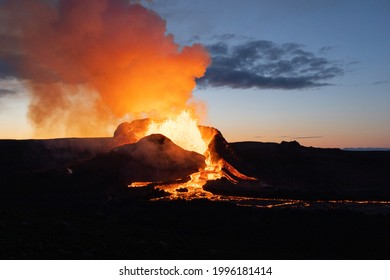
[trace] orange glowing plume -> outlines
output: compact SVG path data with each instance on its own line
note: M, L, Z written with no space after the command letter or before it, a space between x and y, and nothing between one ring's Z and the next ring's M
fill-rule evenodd
M185 108L195 86L195 79L202 76L210 61L208 53L201 45L186 46L182 48L174 42L173 34L167 34L166 23L159 15L134 1L120 0L65 0L55 1L33 0L8 0L0 4L0 57L24 80L31 92L31 102L28 114L38 132L38 136L84 136L107 134L109 124L116 125L119 119L126 117L135 118L146 115L161 119L177 115Z

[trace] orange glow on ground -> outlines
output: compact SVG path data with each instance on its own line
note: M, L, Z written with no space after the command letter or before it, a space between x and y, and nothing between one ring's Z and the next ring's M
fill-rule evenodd
M222 166L221 162L212 162L210 152L207 150L212 137L203 137L198 127L196 119L191 116L189 112L183 110L180 114L173 118L169 118L164 121L159 123L153 121L146 132L144 136L157 133L162 134L172 140L176 144L184 149L202 154L206 157L206 168L190 175L190 180L184 183L164 184L159 185L158 188L171 193L171 198L181 198L188 199L206 197L210 197L211 193L204 191L203 187L208 180L215 180L222 177Z
M204 190L203 187L207 181L221 179L223 176L233 183L237 183L237 180L233 178L229 173L239 179L248 180L255 180L257 179L243 175L227 162L222 159L215 161L212 160L213 156L208 146L215 135L202 135L197 124L197 120L187 111L183 111L174 118L169 118L161 122L152 121L145 133L144 136L155 134L161 134L167 137L180 147L187 150L196 152L205 156L206 167L190 175L190 180L184 183L171 183L167 184L161 183L156 187L165 191L171 194L170 199L175 199L179 198L183 199L206 198L212 199L215 196ZM128 187L139 187L146 186L151 182L134 182ZM229 172L224 172L224 169Z

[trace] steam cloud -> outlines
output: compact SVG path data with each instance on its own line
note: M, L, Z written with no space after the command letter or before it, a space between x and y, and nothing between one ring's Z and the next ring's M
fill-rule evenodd
M95 135L106 132L108 125L129 114L132 118L146 115L154 117L167 117L184 109L188 100L192 97L192 89L196 86L195 79L203 76L210 60L207 51L199 44L182 48L176 44L172 34L166 34L166 22L152 10L148 10L136 1L118 0L62 0L58 1L30 0L9 0L0 4L0 60L3 66L2 77L13 76L23 79L31 93L31 103L29 109L29 117L40 135L49 136L78 136Z

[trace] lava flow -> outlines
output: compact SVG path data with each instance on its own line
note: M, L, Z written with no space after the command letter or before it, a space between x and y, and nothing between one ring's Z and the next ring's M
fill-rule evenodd
M174 143L187 150L196 152L205 156L206 167L201 169L197 172L190 175L190 179L186 182L171 183L155 183L157 188L161 189L171 194L170 198L174 199L179 198L185 199L204 198L212 198L215 196L202 188L210 180L216 180L224 177L233 183L237 183L237 179L250 180L256 180L256 178L246 176L238 171L231 165L223 159L215 157L209 149L210 143L216 133L216 129L211 133L201 133L196 120L186 111L184 111L175 118L168 119L160 123L152 121L144 135L145 136L153 134L162 134L171 139ZM142 187L150 184L150 182L134 182L128 187ZM229 175L228 173L232 174L233 176Z

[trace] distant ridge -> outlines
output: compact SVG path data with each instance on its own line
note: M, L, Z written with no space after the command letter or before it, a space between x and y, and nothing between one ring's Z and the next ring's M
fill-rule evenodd
M390 151L390 148L344 148L341 150L350 151Z

